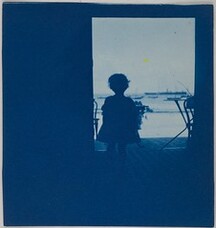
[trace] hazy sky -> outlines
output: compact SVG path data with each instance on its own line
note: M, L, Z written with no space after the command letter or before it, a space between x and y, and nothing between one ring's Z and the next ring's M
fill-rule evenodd
M93 55L94 93L108 93L107 80L110 75L114 73L119 72L126 74L131 81L128 93L142 93L150 91L180 90L184 90L184 85L192 94L194 91L194 76L195 54L195 20L192 18L94 18L92 22L93 26Z

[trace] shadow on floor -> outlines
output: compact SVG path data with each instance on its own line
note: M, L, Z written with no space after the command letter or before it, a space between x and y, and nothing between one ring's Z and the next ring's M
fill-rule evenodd
M132 151L137 150L154 151L158 151L162 149L171 139L172 138L168 138L164 137L165 138L149 138L141 139L141 142L138 144L129 144L127 149L129 154ZM178 138L173 141L162 150L185 150L186 148L187 142L187 138L183 137L179 137L181 138ZM102 152L106 151L106 144L98 141L95 141L95 151Z
M186 144L186 138L178 138L164 150L160 150L171 138L149 138L147 139L142 139L141 147L135 144L127 146L127 158L124 164L118 160L118 154L116 153L112 161L108 159L105 149L105 145L95 141L94 163L92 170L94 182L92 192L94 192L95 206L99 211L98 218L99 225L134 225L157 226L206 226L211 220L211 207L210 202L203 194L205 185L202 185L202 167L199 167L191 151L185 148Z

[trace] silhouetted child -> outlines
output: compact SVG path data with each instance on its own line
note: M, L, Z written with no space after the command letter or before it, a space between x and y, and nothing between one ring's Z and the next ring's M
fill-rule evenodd
M129 86L129 82L126 76L123 74L118 73L110 76L108 80L110 88L116 95L107 97L102 107L103 115L103 123L99 132L98 136L98 140L103 142L108 143L107 152L111 157L117 146L120 157L124 161L126 157L126 144L132 143L139 142L140 138L138 132L138 115L137 110L135 104L131 98L125 96L124 93Z

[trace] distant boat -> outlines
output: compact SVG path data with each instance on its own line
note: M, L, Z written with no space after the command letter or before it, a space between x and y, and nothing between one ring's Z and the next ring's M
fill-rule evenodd
M167 101L171 101L178 100L182 100L182 98L180 97L168 97L164 100Z
M155 99L159 97L156 95L149 95L148 98Z
M138 100L143 98L145 96L131 96L132 99L137 99Z
M167 92L146 92L145 95L149 96L147 97L152 96L158 96L162 95L171 96L181 96L188 95L188 93L184 91L177 92L179 91L174 92L170 91L165 91Z

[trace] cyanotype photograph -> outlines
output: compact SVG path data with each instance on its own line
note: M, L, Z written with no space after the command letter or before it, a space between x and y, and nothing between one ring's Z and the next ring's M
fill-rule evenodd
M4 2L3 7L3 181L3 201L4 225L9 226L138 226L189 227L214 227L214 190L213 85L213 5L167 5L78 3L14 3Z

